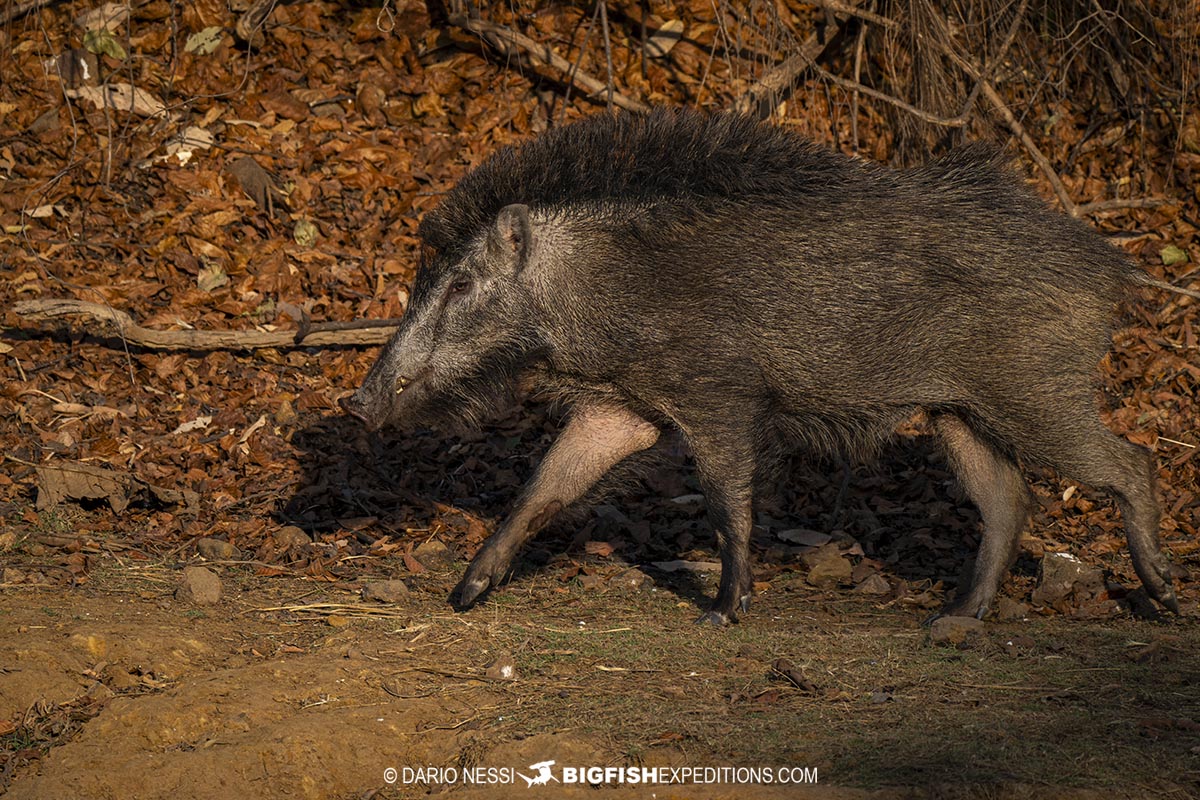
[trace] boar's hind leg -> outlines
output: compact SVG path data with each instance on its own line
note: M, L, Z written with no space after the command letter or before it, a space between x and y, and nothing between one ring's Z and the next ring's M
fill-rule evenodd
M1042 430L1043 436L1033 444L1042 450L1038 455L1063 476L1111 493L1116 499L1122 515L1133 565L1148 594L1168 609L1179 614L1179 605L1173 588L1170 565L1161 551L1158 538L1160 511L1155 491L1154 456L1144 448L1122 439L1103 426L1099 418L1082 418L1061 422L1052 430Z
M565 428L550 449L505 522L477 553L454 594L462 607L470 606L488 588L499 584L508 572L512 560L520 548L564 508L576 500L612 467L626 457L653 445L660 434L656 427L629 410L613 406L580 404L575 407Z
M751 533L754 465L753 455L725 442L702 441L692 438L690 442L708 509L709 520L717 538L721 564L721 575L717 597L710 611L698 618L697 622L722 626L737 619L739 613L748 610L752 594L752 575L749 564L749 542Z
M986 613L998 590L1001 581L1014 560L1020 535L1029 517L1031 503L1027 484L1014 461L998 452L980 437L957 416L944 415L934 418L935 428L945 447L953 468L961 484L979 510L983 520L982 540L969 589L960 592L955 602L943 610L942 614L981 617Z

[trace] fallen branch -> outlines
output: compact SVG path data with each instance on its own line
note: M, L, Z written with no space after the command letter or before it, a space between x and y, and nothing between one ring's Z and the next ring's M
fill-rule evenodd
M611 92L611 103L623 109L638 112L647 112L649 107L616 91L610 84L606 84L584 73L574 70L570 62L555 53L549 45L542 44L505 26L485 20L470 17L464 14L451 14L448 19L449 25L478 36L505 56L523 55L536 66L549 67L560 72L566 80L591 96L598 96Z
M894 29L901 26L901 22L869 11L857 8L855 2L847 3L842 3L835 0L808 0L811 4L828 9L837 14L855 17L874 23L889 29Z
M840 26L822 36L815 32L809 35L800 46L798 52L764 74L735 102L734 108L738 113L755 115L760 119L767 119L787 93L795 84L798 77L811 67L816 67L816 60L825 48L840 33ZM841 13L850 13L845 8Z
M23 318L35 321L68 316L83 316L112 327L120 338L129 344L150 349L173 350L250 350L268 348L347 346L371 346L383 344L390 338L398 320L370 320L348 323L322 323L308 326L298 334L290 331L213 331L191 330L165 331L146 328L136 324L130 315L101 304L71 300L32 300L19 302L12 306L12 311Z

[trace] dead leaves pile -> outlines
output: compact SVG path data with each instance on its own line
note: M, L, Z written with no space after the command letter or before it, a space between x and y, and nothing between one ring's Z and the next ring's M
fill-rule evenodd
M181 4L155 0L135 5L52 4L0 29L0 309L18 300L56 296L109 304L151 328L291 329L305 313L316 321L400 316L414 271L417 221L459 176L497 149L598 107L542 66L497 57L461 31L433 28L421 2L364 8L305 1L275 7L258 49L238 46L229 4L212 0ZM118 540L147 552L192 554L187 546L203 537L227 540L263 575L283 572L339 581L365 557L405 565L421 542L445 540L460 557L477 549L553 437L557 423L542 410L509 414L486 431L464 437L417 436L374 441L337 415L335 399L360 380L374 354L351 350L176 353L125 350L119 341L96 341L77 326L46 335L23 331L10 313L1 345L4 470L0 475L0 514L8 548L33 536ZM953 582L974 540L977 517L926 440L917 437L877 466L854 465L843 494L843 466L799 461L759 516L755 542L765 587L820 564L833 568L826 589L868 585L872 597L935 604L940 580ZM1196 302L1147 289L1104 366L1112 429L1158 451L1167 543L1177 562L1190 563L1197 547L1200 408ZM758 6L747 15L699 1L651 4L643 52L641 2L609 3L613 79L623 94L644 101L726 107L748 84L782 24ZM1161 280L1190 276L1199 253L1194 174L1200 164L1195 135L1171 141L1092 128L1087 108L1047 105L1042 146L1074 171L1063 177L1080 203L1112 196L1109 176L1136 174L1143 190L1172 202L1103 218L1100 226L1137 232L1126 245ZM603 586L629 563L711 562L711 542L695 480L680 463L531 552L532 563L565 557L561 574ZM1116 511L1095 494L1043 476L1034 549L1070 549L1132 583ZM588 75L605 79L609 69L601 37L581 7L528 2L497 9L492 19L552 47ZM818 138L848 140L846 112L815 82L786 107L793 126ZM866 151L885 156L890 135L866 110L858 127ZM820 15L794 2L787 26L805 35ZM795 540L796 531L828 531L826 560L803 557L821 544ZM313 542L283 545L278 534L293 523L314 534ZM735 58L718 51L729 32L741 30L743 53ZM1028 593L1034 575L1027 565L1014 590ZM1189 109L1184 131L1196 131L1200 116Z

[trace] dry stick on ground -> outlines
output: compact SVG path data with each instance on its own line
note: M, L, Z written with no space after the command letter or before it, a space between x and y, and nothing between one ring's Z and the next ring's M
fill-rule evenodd
M397 320L367 320L351 323L328 323L309 326L306 334L298 340L296 332L286 331L269 332L259 331L210 331L194 330L164 331L145 328L136 324L128 314L97 303L69 300L36 300L17 302L11 309L22 318L40 320L68 316L84 316L113 327L120 338L130 344L151 349L174 350L249 350L267 348L346 346L373 346L385 343L395 331Z
M612 87L582 72L573 71L572 66L566 59L553 52L550 46L536 41L507 27L483 19L474 19L462 14L450 15L449 23L455 27L478 36L506 56L523 54L536 66L550 67L560 72L564 78L590 96L599 96L610 90L613 104L628 111L643 112L648 110L647 106L618 92Z

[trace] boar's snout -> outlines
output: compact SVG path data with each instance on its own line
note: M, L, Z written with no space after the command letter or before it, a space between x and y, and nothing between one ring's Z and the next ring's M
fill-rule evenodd
M379 427L379 421L369 411L369 404L360 391L350 395L344 396L338 401L343 410L363 423L367 429L373 431Z

